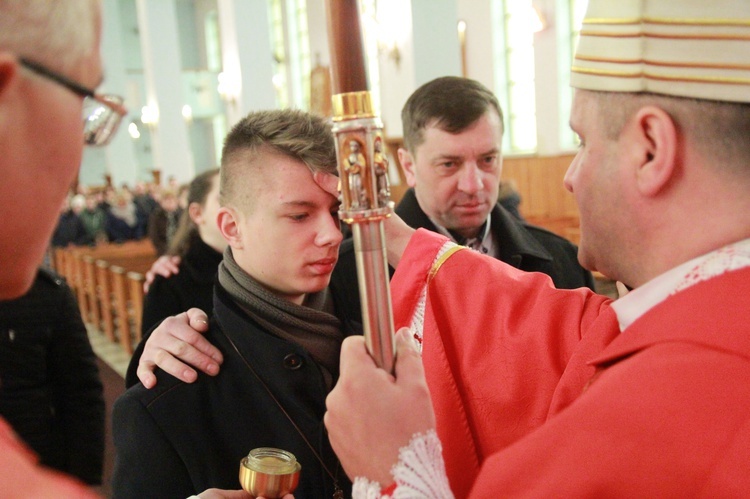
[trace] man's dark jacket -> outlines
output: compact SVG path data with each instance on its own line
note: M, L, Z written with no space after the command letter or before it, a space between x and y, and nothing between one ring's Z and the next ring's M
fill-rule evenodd
M595 288L592 274L580 266L577 259L577 247L567 240L547 230L519 220L497 203L491 213L491 231L499 246L500 260L526 272L541 272L550 276L557 288L572 289L583 287ZM357 287L357 277L353 241L347 238L341 245L339 261L331 281L340 286L350 286L348 296L356 295ZM413 189L408 189L395 211L409 226L439 232L437 228L420 207ZM356 314L360 314L361 308L358 299L348 300L348 306L356 309Z
M215 287L214 309L206 338L223 353L224 359L220 372L215 378L201 374L196 382L187 385L157 369L157 386L147 391L141 384L134 386L115 402L113 416L113 434L117 453L113 481L114 498L171 497L184 498L209 488L238 489L240 460L254 447L276 447L292 452L302 465L300 484L294 495L297 499L331 497L333 493L333 482L302 438L245 363L252 367L305 435L349 497L351 486L339 466L329 445L323 423L327 390L321 370L304 348L269 334L237 307L218 283ZM337 307L336 314L344 322L346 334L361 334L361 326L350 322L338 302L335 289L331 289Z
M180 208L171 212L166 210L158 205L149 215L147 219L146 232L154 247L158 256L164 255L167 251L173 235L179 223L182 212Z

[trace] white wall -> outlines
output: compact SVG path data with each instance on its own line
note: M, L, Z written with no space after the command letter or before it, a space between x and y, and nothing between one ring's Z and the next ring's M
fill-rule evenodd
M390 4L389 24L397 40L400 57L398 63L384 50L379 56L380 80L380 114L388 136L401 136L400 110L408 97L419 85L441 75L461 75L460 51L456 26L458 20L466 21L467 76L495 90L495 66L503 61L494 61L492 0L381 0L381 5ZM143 62L152 57L157 44L162 51L163 36L141 51L139 45L149 34L143 32L172 24L149 21L152 27L139 25L133 8L135 0L104 0L105 23L103 51L107 75L106 90L126 95L131 117L140 117L140 106L145 104L147 93L153 94L153 88L180 88L160 82L148 82L152 89L147 92L146 84L153 75L143 69ZM233 31L233 48L225 38L224 56L239 60L242 67L242 94L233 113L226 122L230 125L249 110L273 107L275 101L271 84L270 41L266 25L268 19L264 0L217 0L221 10L234 12L228 31ZM86 150L80 179L85 184L101 184L105 173L110 173L117 184L148 178L150 172L136 165L154 149L154 166L163 170L163 176L176 173L182 181L193 175L189 151L182 140L165 142L165 134L188 137L184 130L176 134L172 128L184 127L181 118L174 115L180 101L167 96L173 117L170 130L160 129L148 145L146 139L138 143L147 149L139 150L127 133L129 119L125 119L117 137L106 150ZM558 87L565 74L558 59L558 46L566 41L567 34L556 29L556 23L565 24L564 15L556 15L566 4L566 0L533 0L546 17L548 28L535 36L535 53L538 139L539 155L550 155L562 152L561 137L567 137L567 95L559 96ZM317 54L322 65L329 65L330 58L327 34L326 0L308 0L308 24L313 65ZM158 163L173 162L179 157L182 164L167 166ZM208 0L199 0L199 8L205 10ZM151 4L153 0L136 0L142 5ZM177 0L157 0L157 5ZM172 54L180 54L179 47L173 47ZM228 26L226 17L221 23ZM157 10L153 4L148 10Z
M494 73L494 63L492 49L492 18L490 0L458 0L458 19L466 21L467 69L467 76L480 82L491 89L495 88Z

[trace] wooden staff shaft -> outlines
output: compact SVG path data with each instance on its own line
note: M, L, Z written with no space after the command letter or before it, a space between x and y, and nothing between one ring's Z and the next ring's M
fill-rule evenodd
M363 47L363 41L360 21L357 0L327 0L327 8L328 36L331 55L332 81L332 94L338 94L368 90L366 70Z
M327 9L329 42L331 53L334 133L342 192L341 218L352 226L358 277L363 328L367 348L378 366L392 373L395 359L394 330L384 232L384 221L393 211L387 179L387 162L383 148L384 141L381 120L374 114L368 89L357 0L327 0Z

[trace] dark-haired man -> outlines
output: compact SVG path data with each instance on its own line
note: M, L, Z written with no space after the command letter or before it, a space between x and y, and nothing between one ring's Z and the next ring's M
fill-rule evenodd
M504 129L502 111L495 95L476 80L449 76L435 79L421 86L409 97L402 110L404 147L397 152L409 187L395 211L410 227L427 229L446 235L456 242L498 259L524 271L545 273L551 277L556 287L572 289L585 286L594 289L592 274L579 265L575 246L566 240L546 230L518 220L498 203L498 193L502 168L502 137Z

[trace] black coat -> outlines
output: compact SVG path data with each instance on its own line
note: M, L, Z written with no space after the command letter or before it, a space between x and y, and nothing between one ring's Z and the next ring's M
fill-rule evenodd
M222 254L206 244L197 234L191 239L189 250L181 260L178 273L167 278L157 275L151 285L144 299L142 330L144 336L155 325L161 322L164 318L181 313L192 307L198 307L210 314L213 304L213 285L219 265L222 259Z
M68 210L60 215L59 219L52 237L51 244L54 247L65 247L72 244L78 246L89 245L94 243L94 237L90 235L80 217L72 211Z
M245 363L250 364L295 422L349 495L350 485L330 449L322 420L328 391L321 370L304 348L267 333L238 308L220 286L215 287L214 314L206 337L223 353L224 361L220 372L215 378L201 374L196 382L187 385L157 369L157 386L149 391L139 384L131 388L115 402L113 416L113 432L117 454L113 479L114 496L120 498L184 498L210 488L237 489L240 460L253 448L266 446L282 448L295 454L302 467L300 483L295 495L297 499L331 497L333 493L332 481L308 446ZM338 315L343 321L348 335L359 332L338 307L336 290L332 289ZM228 338L236 345L241 355L235 350Z
M500 255L498 259L524 271L531 272L541 272L550 276L557 288L568 289L587 287L594 290L594 280L592 274L580 266L577 259L577 247L565 239L545 229L524 222L514 217L497 203L491 213L491 231L499 245ZM353 239L347 239L341 245L339 260L331 282L338 286L350 290L347 294L347 305L355 316L361 316L361 307L357 293L357 275ZM406 191L395 211L409 226L439 232L437 228L419 206L413 188ZM389 271L393 275L394 269Z
M90 484L101 484L104 448L104 410L103 389L94 355L74 295L62 278L46 270L40 270L30 291L18 299L0 302L0 413L21 437L39 456L43 464L73 475Z
M131 358L126 375L126 388L138 383L136 371L145 343L154 327L166 318L184 312L193 307L198 307L210 316L213 306L213 286L219 264L223 255L209 246L196 234L190 242L188 251L180 263L180 271L168 278L156 276L144 299L142 318L142 339Z

